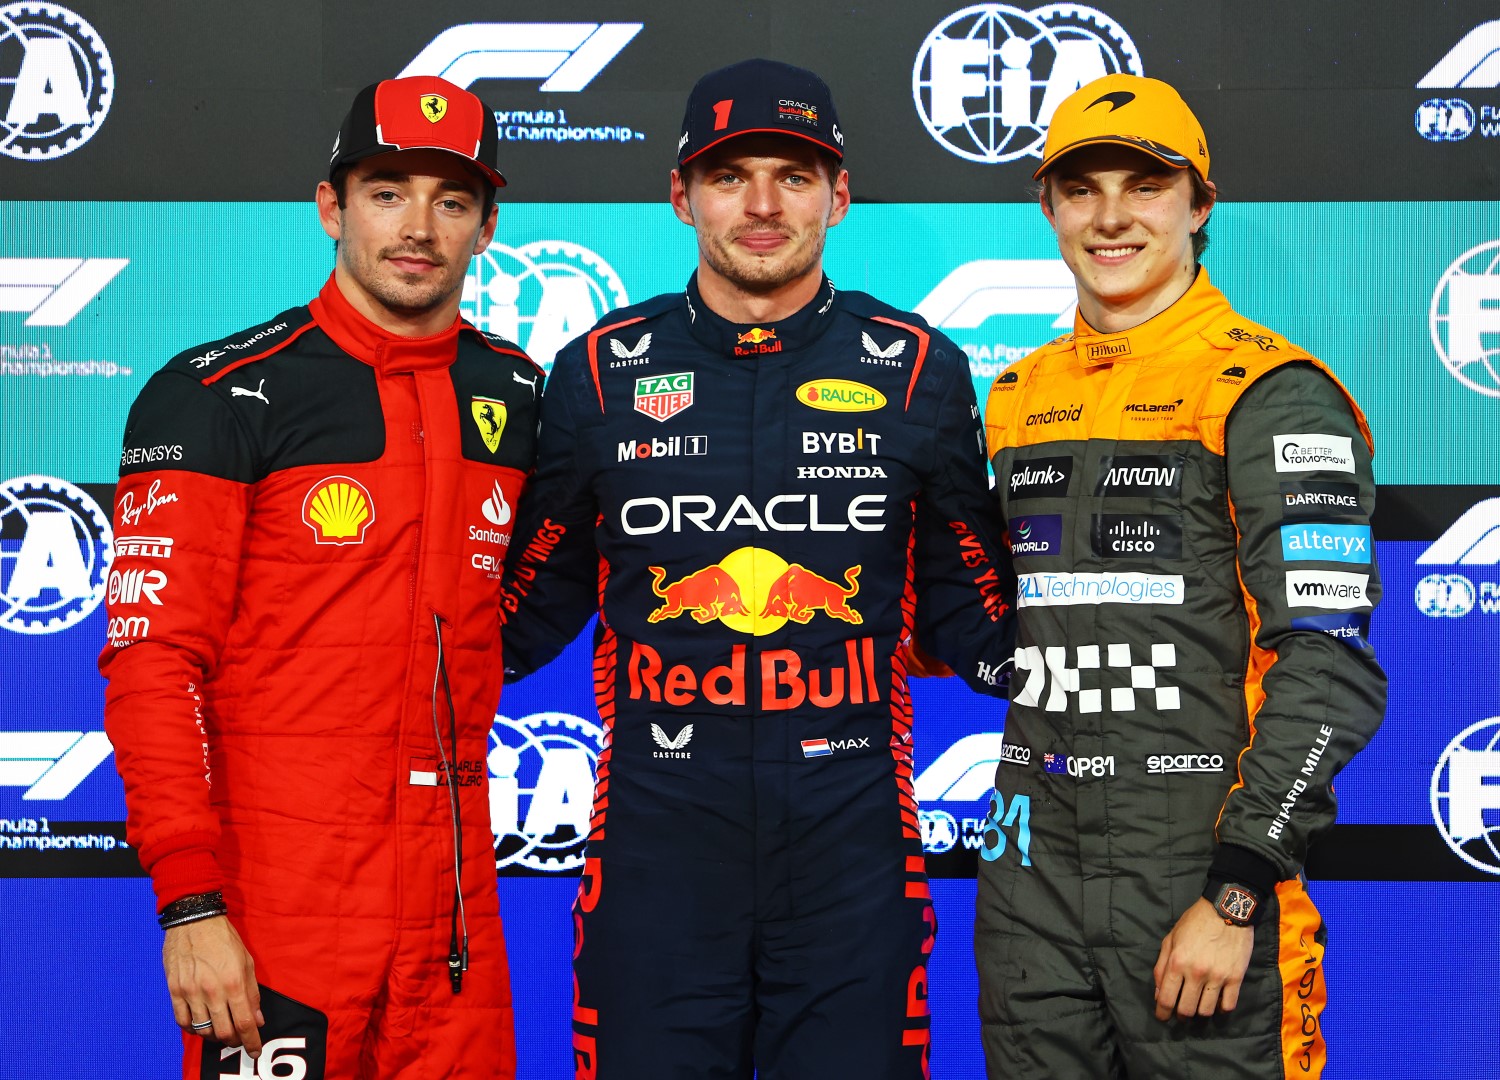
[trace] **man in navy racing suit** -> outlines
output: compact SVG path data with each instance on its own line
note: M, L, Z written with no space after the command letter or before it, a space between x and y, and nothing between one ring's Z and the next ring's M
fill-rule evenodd
M925 1077L930 1036L926 967L936 931L912 786L912 727L906 647L913 636L977 687L991 689L1010 650L1009 563L982 526L992 514L975 401L965 354L920 319L861 294L839 292L821 271L824 234L850 206L841 131L827 87L812 73L762 59L705 75L690 96L672 189L673 210L697 232L700 262L686 289L614 313L559 354L544 402L538 465L507 568L506 668L521 675L549 661L599 611L594 664L597 703L607 730L575 919L574 1053L579 1078Z

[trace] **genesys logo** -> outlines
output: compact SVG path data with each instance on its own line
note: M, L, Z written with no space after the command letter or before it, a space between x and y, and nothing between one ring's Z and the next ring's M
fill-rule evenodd
M128 265L130 260L113 258L0 258L0 312L30 313L22 325L40 327L65 326L89 303Z
M1018 607L1097 605L1106 603L1179 605L1184 602L1185 587L1182 575L1164 575L1140 573L1029 573L1018 576Z
M1076 283L1062 259L1031 260L977 260L964 263L948 273L914 308L929 324L948 333L968 356L972 378L985 381L993 379L1005 368L1047 342L1047 332L1072 329L1077 305ZM1003 324L990 323L995 318L1007 319ZM1035 317L1046 317L1044 324Z
M1473 247L1456 258L1439 278L1429 308L1429 329L1432 342L1439 359L1450 374L1465 387L1488 397L1500 397L1500 280L1500 240L1493 240Z
M1286 599L1289 606L1342 610L1366 609L1372 606L1368 597L1369 575L1334 571L1290 570L1285 573Z
M9 88L8 100L1 92L0 153L23 161L41 161L61 157L78 149L96 134L109 112L114 92L114 73L110 54L100 34L77 13L53 3L10 3L0 7L0 87Z
M1273 434L1273 448L1276 471L1283 472L1332 471L1353 473L1355 469L1351 437L1317 433Z
M593 798L596 765L605 745L605 731L593 721L561 712L541 712L518 718L496 715L490 734L487 758L489 807L497 870L515 866L535 871L566 873L581 869Z
M0 787L25 788L20 797L23 801L57 801L65 799L107 759L114 749L103 731L0 731Z
M913 68L912 87L915 108L931 136L950 152L973 163L994 164L1041 156L1048 125L1060 102L1081 86L1112 73L1144 74L1136 47L1123 27L1104 12L1077 4L1050 4L1027 11L1004 4L977 4L952 13L936 25L920 46Z
M1435 823L1452 851L1467 864L1487 873L1500 875L1500 716L1474 723L1457 734L1440 755L1432 776L1430 788L1431 809Z
M521 344L530 358L549 372L557 352L569 341L591 329L606 313L627 306L630 301L623 281L613 267L594 251L566 240L540 240L513 247L496 242L471 260L465 279L460 309L463 315L481 331Z
M1014 556L1043 556L1060 554L1062 547L1062 515L1034 515L1016 518L1011 525L1008 535L1011 551Z
M75 626L93 612L105 598L108 576L114 557L114 535L108 515L83 489L60 479L37 475L17 477L0 484L0 628L24 634L52 634Z

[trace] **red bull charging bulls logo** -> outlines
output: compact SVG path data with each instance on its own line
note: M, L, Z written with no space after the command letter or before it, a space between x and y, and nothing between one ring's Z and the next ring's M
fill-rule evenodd
M797 563L787 564L779 555L764 549L745 547L732 552L719 563L695 571L674 582L664 584L667 575L663 567L651 566L653 593L664 602L647 616L650 623L690 614L701 625L717 619L734 630L759 636L779 630L788 621L806 625L818 612L853 625L862 625L864 617L848 603L859 591L858 578L862 568L859 564L844 570L842 585Z

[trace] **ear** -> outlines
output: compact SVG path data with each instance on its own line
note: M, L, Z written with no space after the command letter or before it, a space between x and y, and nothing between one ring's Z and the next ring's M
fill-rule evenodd
M497 227L498 219L498 205L492 205L487 219L484 223L476 239L473 255L478 255L485 251L491 244Z
M1209 202L1193 209L1191 216L1190 234L1196 234L1206 221L1216 205L1217 193L1216 185L1211 181L1204 180L1204 184L1210 194L1211 198Z
M851 199L849 188L849 174L847 170L840 168L837 173L833 189L833 204L828 223L829 228L843 220L849 208Z
M318 184L315 194L315 198L320 222L326 234L336 241L341 240L342 224L342 212L338 205L337 193L331 183L325 180Z
M690 201L686 187L688 180L681 169L673 169L670 175L670 192L669 199L676 215L680 221L691 226L695 224Z

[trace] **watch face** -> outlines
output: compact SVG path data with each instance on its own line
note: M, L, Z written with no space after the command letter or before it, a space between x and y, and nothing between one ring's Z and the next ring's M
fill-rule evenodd
M1257 906L1257 898L1247 890L1233 885L1225 885L1220 893L1216 906L1220 913L1226 918L1242 924L1248 923Z

